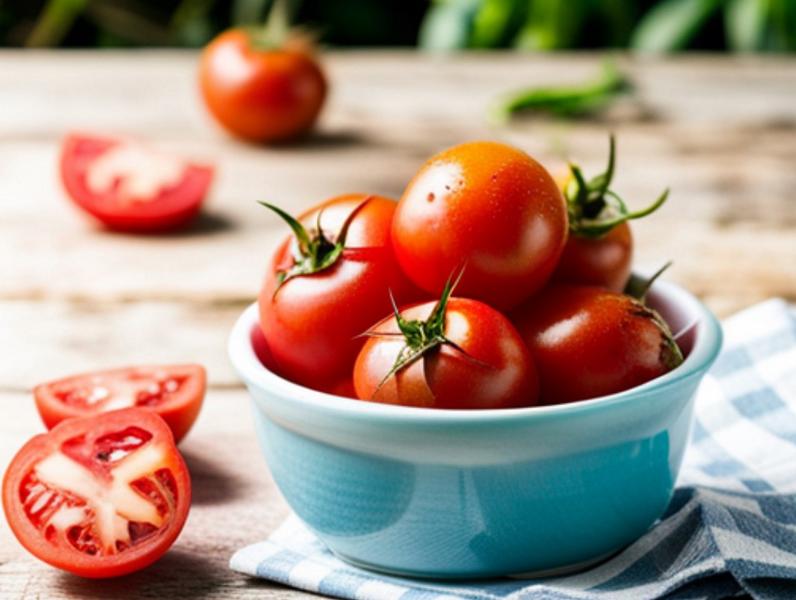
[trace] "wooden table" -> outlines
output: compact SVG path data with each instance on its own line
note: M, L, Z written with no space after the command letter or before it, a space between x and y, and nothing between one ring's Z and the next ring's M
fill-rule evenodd
M87 582L44 566L20 549L4 522L0 523L0 597L212 597L237 598L301 594L235 574L226 565L235 548L265 538L287 513L255 444L245 392L227 363L225 338L238 313L254 299L269 251L286 229L254 200L267 199L295 211L328 196L349 191L369 191L396 196L423 159L445 146L473 138L497 138L519 145L557 169L566 157L577 158L590 170L602 167L609 130L619 136L618 188L635 207L651 201L666 185L672 188L671 199L658 215L635 225L639 265L676 261L668 277L686 284L723 316L772 295L796 300L796 64L786 59L732 59L701 56L626 64L638 87L638 100L597 121L568 124L528 120L508 128L491 129L482 116L494 95L524 84L579 80L595 71L599 58L586 55L529 56L476 54L446 58L399 52L334 53L326 58L334 90L320 131L303 144L270 149L239 144L220 133L202 112L195 85L195 54L183 52L1 52L0 60L0 469L27 438L42 430L28 390L38 381L78 371L139 362L200 361L209 368L210 388L203 414L182 447L192 473L196 499L184 533L169 554L148 571L111 582ZM72 128L130 133L218 164L218 178L205 215L191 230L175 236L139 237L109 233L96 228L66 202L55 171L59 137Z

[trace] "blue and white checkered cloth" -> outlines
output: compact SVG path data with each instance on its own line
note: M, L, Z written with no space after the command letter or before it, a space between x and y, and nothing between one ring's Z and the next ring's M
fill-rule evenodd
M505 598L582 599L721 598L744 596L765 599L796 599L796 313L782 301L771 300L739 313L725 322L725 348L699 392L693 437L684 460L675 495L665 516L644 536L612 559L587 571L570 576L529 581L505 580L459 583L439 583L384 576L353 567L337 559L292 515L268 540L239 550L230 560L233 570L320 594L358 600L495 599Z

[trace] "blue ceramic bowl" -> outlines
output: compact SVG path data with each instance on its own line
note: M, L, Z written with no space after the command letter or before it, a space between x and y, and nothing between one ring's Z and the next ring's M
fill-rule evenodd
M363 567L390 573L427 578L470 578L504 575L539 575L572 571L611 555L639 537L662 515L671 497L689 434L695 390L721 348L721 328L714 315L689 293L671 283L656 283L649 299L676 331L686 331L678 340L688 358L676 370L643 385L621 393L566 405L482 411L420 409L358 401L317 392L287 381L265 367L255 304L246 309L233 329L229 349L232 361L253 397L255 425L261 446L277 485L296 514L342 559Z

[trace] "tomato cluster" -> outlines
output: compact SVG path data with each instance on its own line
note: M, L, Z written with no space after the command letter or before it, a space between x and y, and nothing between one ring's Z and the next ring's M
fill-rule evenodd
M40 559L52 565L81 576L95 578L113 577L136 571L154 562L173 544L186 522L191 500L190 474L176 445L186 434L198 415L205 392L205 370L200 365L175 365L171 366L145 366L88 373L41 384L34 389L35 404L49 432L32 437L13 458L3 478L2 503L10 527L23 546Z
M665 320L644 302L644 292L635 297L623 292L630 275L633 245L628 221L653 212L667 199L666 191L647 209L632 213L611 187L615 166L615 145L612 137L607 170L587 180L577 165L571 165L569 177L559 186L542 165L518 149L497 142L471 142L450 148L428 159L408 185L399 201L363 194L334 197L295 218L268 204L294 231L279 247L267 270L259 301L261 331L269 348L269 368L302 385L363 400L420 407L466 409L515 407L572 402L618 392L633 387L674 369L684 358Z

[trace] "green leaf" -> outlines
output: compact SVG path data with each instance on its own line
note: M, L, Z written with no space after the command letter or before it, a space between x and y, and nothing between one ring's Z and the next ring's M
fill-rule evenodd
M505 123L516 113L522 111L531 111L547 113L563 117L583 116L597 112L605 107L618 96L631 90L630 82L611 61L605 63L599 77L581 84L561 86L537 87L522 89L507 95L500 99L489 108L488 118L492 123L499 124Z
M49 0L42 11L25 43L29 47L38 47L57 46L70 30L74 22L86 8L87 0Z
M766 30L768 0L729 0L724 13L726 34L729 47L735 51L748 52L764 49Z
M459 49L468 47L475 17L479 8L480 0L449 0L435 2L426 14L419 31L418 43L419 47L428 50L448 50Z
M481 7L477 12L473 20L472 31L469 42L469 47L480 48L492 48L505 46L517 32L519 25L524 19L525 0L483 0Z
M693 39L704 24L717 10L722 4L724 0L664 0L656 5L644 15L633 34L631 41L631 47L637 51L659 53L675 51L684 49Z
M232 8L232 23L237 26L258 24L262 21L266 8L269 4L271 0L234 0Z
M530 2L525 24L516 39L514 44L517 48L532 50L552 50L570 47L574 45L582 24L593 9L592 2L565 0L545 0L544 2L534 1Z

